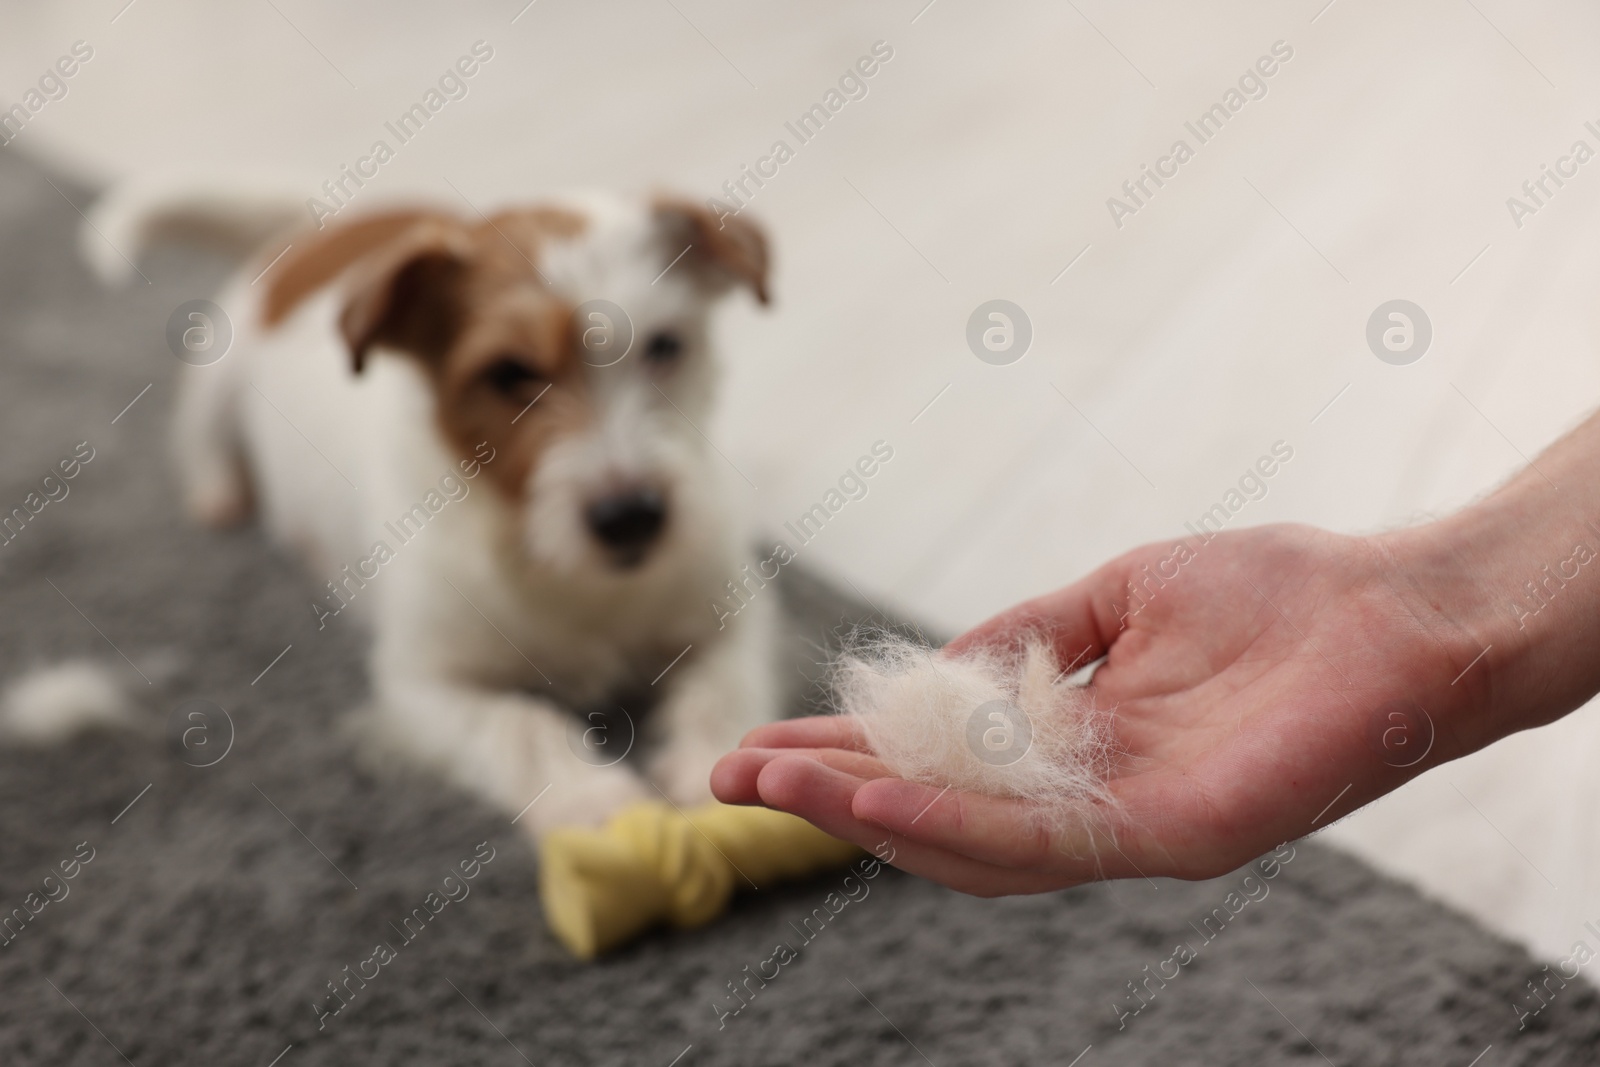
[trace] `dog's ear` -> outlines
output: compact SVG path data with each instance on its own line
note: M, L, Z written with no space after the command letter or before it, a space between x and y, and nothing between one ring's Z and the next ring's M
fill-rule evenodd
M441 356L454 338L462 322L462 287L472 250L471 240L459 226L442 222L424 222L373 254L359 268L349 289L339 325L350 352L355 373L362 371L368 350L375 345L389 346L429 360Z
M751 220L725 212L717 212L690 201L669 197L658 197L654 206L655 216L667 239L669 260L686 248L684 262L719 289L735 283L746 285L761 304L769 303L768 280L769 261L767 241L763 230Z

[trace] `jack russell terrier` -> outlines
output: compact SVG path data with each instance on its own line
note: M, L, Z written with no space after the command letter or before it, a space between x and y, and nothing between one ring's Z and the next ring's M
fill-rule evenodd
M86 248L109 237L130 254L168 228L206 223L239 234L278 233L216 298L234 326L233 344L214 364L183 367L172 439L186 508L196 520L221 527L258 511L272 534L304 555L329 592L311 611L319 628L347 605L370 625L374 722L385 746L524 819L536 835L555 826L599 822L630 802L662 796L681 806L708 800L711 765L778 710L773 605L759 598L729 621L705 607L753 556L726 486L727 465L705 436L719 374L707 321L717 299L740 285L767 302L767 249L761 230L742 217L719 218L685 200L583 196L466 219L438 209L390 210L284 234L285 206L122 190L99 205ZM621 762L638 724L640 760Z

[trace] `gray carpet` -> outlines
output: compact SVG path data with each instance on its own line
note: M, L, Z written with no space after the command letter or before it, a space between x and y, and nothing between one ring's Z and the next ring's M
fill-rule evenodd
M179 521L160 448L175 363L162 338L170 310L213 289L222 265L196 254L158 259L131 293L100 294L75 262L72 235L91 193L0 153L0 504L7 511L84 439L96 456L0 556L0 678L72 654L110 662L139 692L150 727L39 752L0 750L0 912L9 913L84 841L94 857L0 952L0 1065L267 1064L547 1064L1069 1064L1124 1064L1467 1064L1492 1044L1480 1065L1593 1063L1600 1036L1600 1000L1573 983L1520 1033L1512 1006L1538 969L1522 952L1346 858L1310 843L1209 942L1199 928L1245 873L1202 884L1131 881L1018 900L975 901L889 871L805 945L792 927L821 905L842 874L741 899L730 917L699 933L662 933L594 966L570 961L540 925L533 854L504 817L432 783L368 771L340 730L341 715L364 695L359 641L350 628L310 626L311 583L256 535L210 536ZM785 576L796 666L810 678L819 647L865 613L805 575ZM164 730L173 710L192 698L224 706L237 731L231 752L213 767L188 766ZM392 928L483 841L495 858L408 944ZM394 959L320 1032L312 1003L383 940L400 946ZM799 955L720 1028L716 1004L782 940ZM1198 954L1120 1029L1114 1004L1184 941Z

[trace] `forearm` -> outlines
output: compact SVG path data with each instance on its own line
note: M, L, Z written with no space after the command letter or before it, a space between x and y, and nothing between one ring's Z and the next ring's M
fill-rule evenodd
M1485 499L1444 520L1395 535L1395 540L1420 589L1444 615L1488 650L1461 681L1473 695L1470 721L1460 724L1461 739L1474 749L1515 731L1547 723L1576 708L1600 690L1600 417L1598 413L1532 461L1532 465Z

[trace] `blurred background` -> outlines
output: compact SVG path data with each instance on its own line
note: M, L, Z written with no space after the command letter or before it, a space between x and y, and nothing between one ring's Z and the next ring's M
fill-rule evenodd
M1279 441L1294 455L1233 524L1297 521L1357 533L1425 519L1485 493L1594 407L1600 392L1595 306L1600 160L1587 162L1528 214L1507 205L1580 140L1600 150L1600 10L1576 0L1473 0L1157 3L882 0L786 5L697 0L594 4L552 0L459 3L75 1L5 7L0 44L0 103L8 109L80 40L92 48L60 96L37 109L3 149L71 182L59 192L83 210L106 183L169 174L232 175L301 188L308 199L360 157L478 41L493 50L478 72L356 195L356 207L425 195L467 213L572 187L661 188L733 204L725 188L784 141L793 155L743 199L773 239L773 307L733 300L720 321L727 392L709 436L744 476L748 510L769 530L807 509L875 439L892 443L894 459L804 553L808 565L885 607L952 633L1144 541L1177 537ZM1592 708L1432 773L1320 835L1553 960L1600 914L1596 775L1600 730ZM1390 300L1412 301L1432 326L1427 351L1405 364L1380 360L1367 342L1368 317ZM980 360L966 339L974 309L996 298L1016 304L1032 328L1026 353L1008 362ZM789 128L877 47L877 72L804 144ZM1162 184L1126 192L1182 138L1195 151ZM1233 91L1243 104L1203 143L1189 127ZM4 447L52 464L57 446L11 430Z

